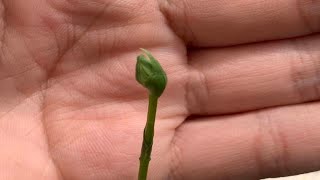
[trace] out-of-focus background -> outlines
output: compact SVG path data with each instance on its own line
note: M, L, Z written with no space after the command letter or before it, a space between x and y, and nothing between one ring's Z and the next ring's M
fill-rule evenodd
M277 178L263 179L266 180L320 180L320 170L319 172L315 172L301 175L289 177L281 178Z

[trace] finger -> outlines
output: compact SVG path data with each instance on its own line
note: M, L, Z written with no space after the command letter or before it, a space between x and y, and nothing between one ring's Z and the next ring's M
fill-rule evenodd
M254 180L262 178L283 176L296 174L318 170L320 167L320 123L319 119L320 113L320 102L311 104L304 104L293 106L282 107L261 111L256 111L250 113L216 117L210 117L195 121L188 121L177 129L172 148L173 152L173 162L177 162L173 168L172 174L177 179L234 179L235 176L237 180Z
M320 36L312 36L307 38L302 38L295 40L289 40L248 46L224 48L220 49L197 51L190 53L190 63L193 70L190 76L188 87L188 98L190 114L219 114L232 113L253 110L268 107L314 101L320 99L320 52L318 48L320 45Z
M261 41L276 39L280 39L299 36L319 32L320 28L320 1L309 0L305 1L300 0L294 1L287 0L283 1L271 0L272 1L257 0L239 0L230 2L224 1L216 1L204 0L200 1L186 0L163 0L161 3L161 9L167 18L170 24L176 32L179 35L188 42L195 46L222 46Z

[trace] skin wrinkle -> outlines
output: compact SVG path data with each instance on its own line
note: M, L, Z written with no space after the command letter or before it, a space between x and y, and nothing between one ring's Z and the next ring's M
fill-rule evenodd
M0 79L0 81L11 79L16 78L23 75L24 74L31 71L35 70L39 68L39 66L32 64L34 65L27 66L28 68L18 73L14 74L8 75Z
M288 156L288 152L287 143L285 135L281 134L280 131L277 121L270 119L272 118L269 113L266 113L266 119L269 129L268 133L269 131L271 138L271 139L274 145L274 147L278 147L278 149L276 148L273 149L277 149L276 154L277 155L273 156L273 161L276 166L276 169L279 169L279 172L280 176L283 176L289 172L291 172L290 171L287 165Z
M24 101L20 101L22 102L17 103L14 107L10 109L6 112L1 115L0 118L1 119L11 112L15 110L18 106L18 105L22 103Z
M292 81L293 81L293 86L295 90L299 96L301 102L307 102L316 100L320 98L320 93L319 88L317 84L319 84L316 82L320 82L320 68L318 61L320 60L315 59L310 55L308 54L308 50L304 48L308 47L304 44L300 44L297 40L292 40L293 47L297 53L299 58L299 60L297 64L297 61L292 60L290 64ZM308 73L307 75L306 72L310 72L310 70L300 67L304 65L307 61L311 61L314 65L314 67L313 71L315 75L311 77ZM310 90L306 93L304 86L304 84L309 84L307 83L312 83ZM315 81L311 78L314 77L317 79ZM298 63L302 65L299 66ZM307 56L307 60L306 58L305 56Z
M287 175L290 171L287 164L290 157L288 149L288 145L286 135L280 130L276 119L273 118L271 112L267 111L257 111L256 115L258 127L257 135L254 138L253 149L255 160L257 164L258 172L258 176L263 178L276 177ZM272 149L269 160L263 157L269 157L265 153L266 150L262 147L269 147L266 149ZM270 172L266 171L266 169L273 169L274 174L271 176ZM265 143L269 140L270 138L270 143Z
M47 95L46 91L48 87L48 80L47 80L44 87L42 91L41 90L42 94L43 100L41 104L42 114L41 123L42 121L43 130L48 148L49 153L48 153L50 157L49 157L52 161L56 169L58 174L59 174L60 179L58 180L63 180L65 179L62 173L60 166L58 166L58 165L53 157L52 153L52 149L50 149L49 136L47 132L48 126L48 124L46 120L46 105L45 100Z
M192 46L192 44L196 44L197 42L196 36L194 34L193 30L191 29L189 17L187 14L187 10L188 10L192 9L190 8L185 0L180 1L178 1L182 3L182 7L179 7L174 1L170 0L158 0L159 4L159 10L163 15L167 21L166 21L171 30L175 33L175 35L185 42L185 44ZM183 15L180 21L175 21L174 19L175 15L172 14L170 8L178 9L177 11L175 10L174 12L182 12ZM178 17L179 14L175 16Z
M44 109L42 119L44 123L44 130L46 135L47 143L48 141L48 145L50 148L49 137L47 133L46 134L46 129L48 129L48 124L44 122L48 122L44 119L46 119L45 107L47 106L46 102L46 98L47 94L46 94L49 84L49 80L54 73L54 72L58 65L62 60L65 54L67 54L86 34L95 23L103 14L105 10L108 6L108 3L106 3L105 6L101 12L97 14L94 21L85 29L83 33L81 33L80 37L76 39L75 38L75 34L74 27L71 29L73 30L71 34L73 35L73 38L70 39L75 39L71 44L66 50L61 53L62 50L61 49L59 46L59 44L57 40L57 45L59 49L60 55L55 62L55 65L48 71L47 80L44 88L43 95L43 99L42 109ZM51 156L52 159L60 175L61 179L65 179L62 173L61 169L55 161L53 157ZM57 39L57 37L52 28L51 29L52 31L55 35L56 41ZM49 151L52 152L53 149L52 145ZM69 38L71 36L67 36L69 40ZM49 153L50 155L53 153ZM70 40L67 41L70 42Z
M186 83L185 84L185 93L186 91L185 97L187 113L185 115L184 113L183 119L184 119L174 130L172 138L169 146L170 148L170 161L169 166L170 164L168 178L170 180L178 180L182 179L182 175L181 166L182 163L181 158L183 151L182 153L182 148L178 144L177 142L179 138L179 130L183 125L186 120L190 115L190 110L188 109L189 105L188 96L189 86L188 82ZM191 67L188 63L188 70L189 72ZM186 73L189 74L191 73Z
M28 72L33 71L40 68L44 70L45 73L46 71L46 70L42 68L39 64L35 59L34 55L30 50L30 49L26 44L26 42L24 38L20 38L24 41L22 42L26 45L23 47L25 47L28 53L31 57L31 59L34 61L31 61L35 63L27 66L25 66L29 68L27 68L24 70L15 74L9 75L6 77L5 77L2 79L1 80L13 78L17 77L21 77L24 74ZM1 49L2 52L1 55L3 57L4 50L6 50L9 56L10 55L16 61L14 62L19 62L19 60L11 50L6 44L7 43L3 43ZM32 93L36 92L38 90L33 90L33 91L30 96L32 96ZM43 81L46 82L46 78L44 78ZM24 92L20 91L18 91L24 94L25 94ZM19 89L18 86L17 89ZM30 68L28 67L30 66Z
M188 94L189 88L188 81L185 85L185 92L186 92L185 96L185 100L186 104L187 114L184 115L183 119L184 119L174 130L172 138L169 146L170 148L170 164L168 178L170 180L177 180L182 179L181 164L182 161L181 160L182 151L181 147L177 144L177 138L179 138L179 130L182 126L183 124L190 115L189 103L188 98ZM190 66L188 63L188 71L190 71ZM189 74L191 73L186 73Z
M187 95L188 93L188 83L186 83L185 86L186 95L185 96L186 100L187 113L183 118L184 120L174 129L172 138L169 146L170 150L170 159L169 168L168 179L171 180L177 180L181 179L182 175L181 168L181 160L182 150L178 144L177 143L177 138L179 138L179 130L190 114L190 110L188 108L188 104L189 104Z
M63 0L59 1L53 0L46 0L49 5L54 8L58 10L59 11L63 12L65 14L78 15L82 15L85 13L89 13L86 11L82 11L79 9L76 8L82 7L81 6L84 1L74 0ZM92 3L98 5L103 6L111 4L110 2L105 2L101 1L101 3L95 0L94 2ZM91 14L92 12L90 14L86 14L87 16L91 16L94 14ZM96 12L93 13L96 14Z
M313 28L310 23L310 22L307 17L306 12L305 14L303 7L302 9L303 4L301 4L305 2L305 0L296 0L296 2L297 12L298 12L305 27L308 29L309 33L313 33L314 32Z
M96 0L94 2L88 1L88 5L84 6L87 1L72 0L76 2L70 3L68 5L56 3L56 1L49 0L51 5L58 11L68 16L66 19L66 23L71 24L78 26L85 27L91 24L95 19L96 14L97 16L97 11L103 11L100 17L96 20L94 29L102 29L123 26L123 21L124 19L126 24L136 24L141 23L141 20L136 20L144 16L146 17L155 11L148 10L150 11L141 11L141 9L148 9L145 7L149 5L143 1L139 1L130 5L131 1L127 1L122 0L106 2L106 0L99 0L102 2L99 6L96 4ZM130 17L127 13L116 14L115 19L119 19L119 21L113 21L110 23L112 19L108 16L111 11L121 11L140 12L138 13L130 14ZM155 19L149 19L147 18L151 23ZM116 3L123 4L128 3L125 5L119 5ZM106 25L112 25L112 27L106 27ZM110 12L105 9L110 8ZM95 4L93 8L92 4ZM78 17L81 20L77 20ZM59 0L62 1L67 1L65 0ZM102 7L105 6L105 8ZM72 7L72 9L69 8Z
M312 62L314 64L315 70L316 83L314 83L315 92L316 96L315 94L316 98L314 99L319 99L320 97L320 87L319 83L316 82L320 82L320 63L319 58L320 60L320 56L319 54L318 58L313 59ZM315 59L318 59L318 61L316 60Z
M30 49L26 44L26 42L24 38L23 41L25 43L25 47L27 51L30 55L33 60L33 62L34 62L36 63L32 64L31 68L27 69L26 70L15 75L16 76L22 75L23 74L27 72L34 71L32 70L40 69L44 71L44 73L48 72L40 66L35 59L35 57L31 50ZM42 80L44 81L44 83L40 83L40 90L41 90L42 85L41 84L46 84L47 80L47 79L46 75ZM34 91L36 92L40 91L38 89L37 89ZM23 93L21 89L20 92L22 92ZM18 90L18 87L17 88Z
M295 174L292 169L289 168L289 162L291 158L290 151L291 153L290 148L288 143L287 136L282 130L281 132L281 126L279 120L274 117L272 117L272 111L269 112L267 111L264 112L266 120L264 121L267 121L269 129L269 134L271 137L272 143L274 146L275 151L276 155L271 156L272 163L273 161L275 166L273 172L278 172L278 174L276 174L277 177ZM260 128L264 128L266 127L262 127ZM269 175L270 177L270 172Z
M181 160L182 150L177 143L178 133L179 127L184 123L181 123L181 125L176 128L175 128L172 139L170 143L170 164L168 178L170 180L177 180L182 179L181 165Z
M78 40L73 41L69 48L68 48L63 52L61 54L61 48L59 45L57 37L53 30L50 26L48 26L49 28L53 33L56 40L57 47L59 52L58 57L53 64L51 68L47 69L46 78L44 85L40 87L42 87L41 93L42 95L42 99L43 99L41 104L42 114L41 123L42 121L43 130L48 148L49 153L48 153L50 157L49 157L52 161L56 169L59 176L59 179L63 180L65 179L60 167L56 162L55 158L52 155L52 147L50 144L49 140L50 140L49 136L47 132L48 126L46 119L47 113L46 115L46 110L47 102L46 104L47 95L47 91L49 87L49 81L51 77L58 65L61 61L66 53L75 46L76 43L80 41L82 37L86 34L86 29L80 36ZM75 32L71 33L75 36ZM87 29L88 30L90 29L90 25ZM38 63L37 64L41 67Z
M28 97L27 97L22 101L21 101L14 106L14 108L7 112L3 115L0 118L1 119L6 115L13 111L17 108L20 107L18 106L32 97L37 95L38 93L38 91L34 93ZM29 130L25 135L25 137L31 134L33 129L37 128L39 126L37 125L42 126L42 129L45 135L47 135L46 132L45 128L44 127L44 122L42 117L39 122L41 122L34 127ZM43 111L40 111L41 115L42 114L41 116L43 116ZM48 148L48 142L46 139L45 141L47 145ZM50 158L49 156L49 161L52 160L51 156ZM42 147L36 146L38 147L42 149ZM49 155L51 155L49 151L48 154ZM43 109L43 107L40 108ZM58 167L56 166L55 166L56 168ZM43 100L42 102L44 102Z
M35 96L37 96L38 92L38 91L35 92L29 95L25 95L25 97L20 101L16 103L14 103L16 104L12 106L14 107L8 110L8 111L3 113L0 117L0 119L1 119L7 115L8 114L15 110L15 109L19 107L19 105L23 103L31 98Z
M320 82L320 61L313 61L314 65L315 63L317 78L316 77L317 81L318 82ZM320 83L316 83L318 84L315 84L315 85L317 88L317 96L319 100L320 97ZM314 58L319 60L320 58L320 54Z
M71 25L73 26L72 31L73 38L70 39L73 41L70 41L69 36L67 36L68 41L67 42L72 42L63 52L60 47L60 54L51 68L48 71L48 78L49 80L51 76L53 76L58 66L63 59L66 54L75 47L77 43L81 41L83 37L87 34L94 25L103 15L105 11L109 6L110 4L106 2L104 5L104 6L101 11L97 13L93 20L85 29L79 36L80 37L76 38L75 34L75 28L73 24ZM57 41L57 46L59 47L58 43ZM55 36L56 38L56 35Z
M37 95L39 91L37 89L36 91L32 93L26 97L21 101L16 104L12 109L4 114L1 118L5 116L7 114L13 111L21 104L32 97ZM32 128L27 132L26 132L25 136L26 136L30 135L33 131L33 129L38 127L41 126L44 133L45 134L46 134L45 132L43 118L42 118L36 126ZM33 70L39 67L42 68L37 64L35 64L30 67L32 68L29 68L23 71L8 78L13 78L21 75L25 73ZM4 51L3 50L4 47L7 47L4 42L5 40L5 29L7 22L6 24L6 20L3 21L5 22L4 25L3 29L4 31L1 40L2 41L1 46L2 53L1 53L2 55ZM49 157L49 160L47 161L51 161L53 159ZM28 50L32 57L33 57L29 49ZM47 172L43 171L43 175L45 175L45 173ZM4 17L6 17L5 14L6 10L4 13ZM9 48L8 50L7 48L8 52L10 52ZM48 146L47 142L45 139L47 146ZM49 165L49 163L47 167L51 166ZM42 110L41 113L42 114L43 114ZM49 155L50 155L49 151L48 154ZM44 107L40 108L43 109L43 108ZM2 4L3 6L3 1ZM27 46L25 47L28 48ZM33 66L36 65L38 66ZM46 80L45 82L47 82ZM3 55L2 56L3 58ZM43 103L43 100L42 101Z
M293 82L295 89L295 90L299 96L302 102L307 102L313 99L314 98L313 96L314 92L314 88L311 89L313 89L313 93L309 94L305 94L303 88L298 84L303 84L306 80L303 74L303 71L300 72L296 66L297 62L295 61L291 61L291 74ZM304 64L304 61L302 57L301 53L298 53L299 58L299 63ZM298 50L296 51L298 52Z
M187 84L187 103L189 114L190 115L200 114L198 113L201 112L209 112L205 109L202 108L205 107L205 101L208 99L209 95L209 91L208 82L206 78L206 76L203 71L191 64L189 64L189 70L190 74L189 79L190 79ZM196 93L198 92L202 92L200 93Z
M32 61L36 63L34 63L30 65L25 66L23 71L14 74L8 75L6 76L1 79L0 80L14 79L15 78L23 77L23 74L30 72L31 72L40 68L41 69L43 68L34 60ZM16 62L20 62L19 61L15 56L14 54L6 44L5 42L4 44L3 42L1 50L2 49L1 57L5 56L2 54L6 51L3 50L6 50L9 56L10 55ZM16 88L17 90L28 97L25 98L27 98L33 95L32 94L37 92L38 91L37 89L33 90L32 91L30 95L27 94L30 94L22 91L23 90L18 90L21 88L17 87ZM34 55L31 52L27 45L25 45L25 47L30 55L32 59L34 59ZM23 38L23 42L25 42L24 40ZM45 82L45 77L44 80Z
M177 143L178 133L179 129L183 124L183 122L175 128L174 131L170 144L170 158L168 179L171 180L177 180L181 179L182 175L181 168L181 160L182 150L178 144ZM190 28L184 28L181 30L185 31L181 34L180 34L172 27L176 27L171 23L175 23L171 17L168 12L165 8L163 3L167 3L167 5L173 5L173 4L170 0L166 0L158 2L159 10L163 15L165 19L165 21L167 25L177 37L179 37L182 41L187 42L185 34L187 34L187 30L189 29L191 31L192 37L195 37L192 32ZM188 113L184 116L184 121L187 119L190 114L190 105L188 94L190 94L190 86L191 88L189 81L185 84L185 89L186 93L185 97L186 101L186 106ZM185 25L188 25L188 23L186 11L183 11L184 15L184 19ZM192 72L191 71L192 66L189 63L189 61L187 61L187 66L188 72ZM208 93L207 85L206 87L206 82L203 82L206 88L205 88ZM187 73L189 78L191 77L190 73ZM183 2L184 6L186 6L186 2ZM188 57L187 55L187 59L189 59Z
M311 53L309 54L307 54L309 59L310 59L312 63L314 66L315 75L312 77L315 77L315 81L313 85L313 86L315 90L315 99L313 100L317 100L320 99L320 84L319 86L320 78L320 53L316 54L314 58ZM310 49L304 49L304 52L308 53L309 52L308 50ZM312 48L310 51L311 52L313 52ZM301 46L304 47L308 47L306 46Z
M0 5L2 20L1 25L2 25L0 30L2 31L1 35L0 36L0 45L1 55L3 51L3 46L5 41L6 33L6 27L8 23L7 22L7 10L6 6L4 2L4 0L1 0ZM2 55L1 58L3 58ZM1 60L0 62L1 64Z
M54 31L52 26L48 24L45 23L47 22L44 18L43 21L46 25L50 31L52 33L56 43L57 52L58 56L61 54L61 50L62 51L60 46L59 43L57 35ZM50 67L45 67L40 63L37 61L35 61L39 66L46 70L47 76L48 78L48 72L50 71Z
M68 75L67 78L68 79L72 79L72 78L77 76L78 75L77 71L80 71L84 69L83 67L66 74L64 74L64 76ZM88 93L82 89L81 88L77 88L76 91L80 94L86 97L95 97L92 94ZM97 105L102 105L105 103L98 102L93 104L92 104L88 107L84 107L79 110L82 110L87 109L93 107L91 106L95 107ZM99 78L105 79L105 75L104 77L101 73L96 72L94 73L98 75L98 79ZM121 96L123 99L123 95L117 95L115 98L113 94L113 100L119 99ZM132 99L127 99L127 101L139 99L141 99L141 96L139 96ZM93 63L88 66L93 66L98 64L97 63ZM91 71L91 68L89 68L86 65L85 69L87 69ZM51 86L54 83L52 77L51 79ZM72 82L72 81L65 85L73 85ZM57 81L57 83L61 83L64 81ZM61 85L58 86L64 87L62 83ZM108 80L104 82L109 82L109 80ZM123 67L128 67L126 66L125 66ZM73 95L71 94L70 94L68 95ZM66 92L68 92L67 90ZM141 94L140 92L139 94Z
M48 151L52 152L52 149L50 149L49 137L47 133L46 132L47 127L46 118L45 107L47 106L46 102L46 98L47 94L46 93L49 86L49 81L51 77L54 73L59 63L63 59L64 55L68 53L86 34L95 23L103 14L107 7L108 7L109 3L106 3L104 8L103 8L102 12L98 13L94 20L86 29L80 36L80 37L73 42L70 47L63 52L62 53L55 62L55 64L48 72L47 79L44 90L45 88L43 99L44 99L43 102L42 106L44 110L43 114L42 119L44 123L44 129L46 136L48 144L50 150ZM65 179L63 174L62 173L61 169L57 163L55 163L55 161L53 157L51 156L52 159L61 177L61 179ZM71 34L75 35L75 33L73 30L73 33ZM53 153L49 153L50 155ZM72 29L74 30L74 28ZM55 36L56 38L56 35ZM57 43L58 45L58 42Z
M190 19L188 15L187 14L187 10L188 10L192 9L190 8L189 7L185 0L183 0L183 2L184 10L183 10L185 22L184 24L185 30L183 30L187 33L190 32L190 36L191 38L186 39L186 44L192 45L193 44L197 44L197 40L191 27L189 24L190 24ZM187 37L189 37L188 35Z
M127 48L127 47L120 49L118 45L117 44L116 39L113 38L112 41L112 45L107 50L102 48L99 48L102 54L97 54L102 58L106 58L104 54L104 52L107 52L108 54L107 60L112 58L116 56L114 55L112 55L124 51L128 52L129 51L134 51L137 49L135 48ZM89 66L94 65L100 63L98 62L94 62L87 65L85 67L81 67L72 71L64 73L63 75L64 75L75 72L76 71L81 70L88 67ZM123 28L135 25L141 25L146 24L144 21L143 23L139 23L126 25L122 26L113 26L108 29L115 28ZM59 62L63 61L61 59L65 59L62 57L64 56L68 53L66 52L71 50L69 47L67 51L63 51L65 52L64 55L60 55L59 57L61 58L59 61ZM54 70L50 70L50 72L52 71L50 78L51 79L58 77L58 75L53 74ZM71 36L67 36L69 40L75 38L74 34L75 34L74 29L73 32L73 33L69 33L73 35L73 38L69 38ZM148 47L157 47L160 45L158 44L154 44ZM71 47L71 48L76 46L76 43ZM120 36L115 34L116 35L112 36L115 37ZM59 66L56 63L57 61L55 62L55 66ZM113 32L115 33L115 31L111 31ZM67 41L70 42L70 40ZM88 29L88 31L87 34L89 31ZM100 37L99 40L100 42ZM52 69L54 68L49 68ZM149 23L148 21L147 23ZM150 23L152 23L151 21ZM71 28L73 29L75 28ZM71 44L73 44L72 42ZM103 47L102 45L101 47ZM59 49L61 49L60 47ZM117 47L117 51L116 49ZM47 71L49 71L48 69ZM52 31L52 28L51 29ZM56 34L55 35L56 37ZM109 41L110 43L110 40Z
M183 123L187 118L190 114L189 106L188 97L189 86L187 81L184 86L185 86L185 93L186 91L185 99L187 111L188 111L186 115L184 115L184 121L174 129L172 138L169 146L170 150L169 151L170 155L169 160L169 171L167 177L168 180L177 180L181 179L182 175L181 176L182 173L180 169L181 167L181 158L182 150L179 146L176 141L177 141L179 128L183 125ZM172 22L175 22L169 17L171 17L168 13L165 8L165 3L167 3L167 5L172 4L171 0L158 0L158 2L159 12L163 15L166 24L172 31L180 40L184 41L184 38L178 35L178 33L173 29ZM190 72L190 66L187 60L187 66L188 72ZM184 10L184 14L186 15L186 13ZM183 30L186 31L186 29Z
M318 32L320 30L320 26L317 23L317 19L318 21L320 20L320 16L318 17L314 17L311 15L309 14L312 14L312 10L311 7L316 6L314 7L319 7L320 5L320 1L316 0L296 0L296 3L297 11L299 14L303 23L307 29L308 29L311 34L314 33Z
M54 166L55 170L56 170L59 177L59 180L63 180L65 179L63 176L61 169L55 161L55 160L52 155L50 147L49 138L49 136L47 132L47 128L46 113L45 114L46 109L46 105L45 100L46 100L47 92L46 94L48 87L48 77L49 79L48 75L47 78L43 85L41 87L41 95L42 99L40 108L41 110L41 123L44 136L46 144L48 148L48 152L49 158L52 162Z
M2 13L2 26L1 28L2 32L0 40L1 42L1 58L3 58L4 48L7 47L5 41L6 37L6 33L7 25L8 25L6 16L7 12L7 9L5 3L4 5L4 0L2 0L0 4L1 4L3 10ZM16 104L13 108L1 116L0 119L16 109L21 104L32 97L37 95L39 91L35 91L26 97L21 101ZM37 128L39 126L43 127L41 128L44 132L44 134L46 134L45 131L46 132L44 128L43 119L40 119L39 123L37 123L37 125L29 130L30 131L26 132L25 136L29 136L33 131L33 129ZM12 76L6 77L9 78L13 78L17 76L19 76L25 73L33 70L40 65L34 67L32 64L31 68L29 68L19 73ZM43 172L43 176L45 175L46 171L46 169L50 167L49 163L48 163ZM11 52L9 48L6 49L8 50L6 51ZM14 157L13 159L10 160L16 161ZM41 111L40 112L43 116L43 112ZM51 161L51 158L49 158L48 161ZM46 141L47 146L48 146L47 142L49 141ZM50 155L49 151L48 154Z
M265 164L264 166L263 162L263 157L261 152L261 148L260 148L263 141L262 138L261 133L263 129L262 125L259 124L262 122L259 122L258 128L258 132L256 136L254 137L253 142L253 146L252 144L253 149L253 153L257 167L257 177L266 177L267 175L268 174L264 171L265 167L264 169Z

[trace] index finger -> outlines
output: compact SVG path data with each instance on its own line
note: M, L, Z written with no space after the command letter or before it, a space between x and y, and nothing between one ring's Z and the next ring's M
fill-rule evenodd
M169 23L179 36L192 45L204 47L213 46L223 46L262 41L281 39L300 36L311 34L320 31L320 1L316 0L285 0L281 1L275 0L246 0L224 1L200 0L202 1L186 0L163 0L161 3L161 9L168 19Z

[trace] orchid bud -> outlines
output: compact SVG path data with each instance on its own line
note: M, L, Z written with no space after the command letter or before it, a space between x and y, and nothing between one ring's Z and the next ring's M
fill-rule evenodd
M166 87L167 82L167 78L165 73L158 61L152 56L150 52L144 49L140 49L146 54L142 54L137 57L136 70L136 80L142 85L148 89L151 94L157 96L155 97L160 97Z

